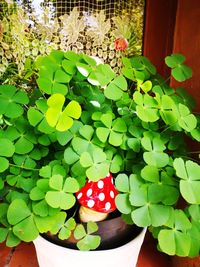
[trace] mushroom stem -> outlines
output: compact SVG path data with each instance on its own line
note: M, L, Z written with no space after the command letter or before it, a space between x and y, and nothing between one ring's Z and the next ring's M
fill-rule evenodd
M79 217L82 222L87 222L91 221L95 222L102 221L106 219L108 215L108 213L106 213L98 212L83 206L81 206L79 210Z

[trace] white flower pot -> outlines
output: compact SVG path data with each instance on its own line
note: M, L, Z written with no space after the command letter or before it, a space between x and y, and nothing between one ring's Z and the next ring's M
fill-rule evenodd
M81 251L67 248L59 246L48 241L40 236L33 242L35 246L38 260L40 267L123 267L135 267L137 262L138 257L144 238L146 231L145 227L136 238L124 245L120 247L112 249L95 251Z

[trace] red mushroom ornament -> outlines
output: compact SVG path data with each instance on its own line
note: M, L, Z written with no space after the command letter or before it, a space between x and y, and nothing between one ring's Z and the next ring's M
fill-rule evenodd
M83 188L79 191L76 194L77 199L81 206L79 210L79 214L80 220L83 222L94 221L101 221L105 219L108 215L109 213L113 212L116 208L115 202L115 198L118 193L113 183L113 179L111 173L109 173L106 177L96 182L91 182L93 181L88 180Z

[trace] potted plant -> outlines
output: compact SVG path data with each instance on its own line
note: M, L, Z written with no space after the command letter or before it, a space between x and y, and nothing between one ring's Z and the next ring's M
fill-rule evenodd
M135 266L140 247L147 227L152 231L154 237L158 239L158 248L169 255L192 256L199 254L199 239L200 167L195 161L188 158L185 146L185 135L200 141L198 117L192 113L193 101L183 88L174 89L168 86L167 81L157 74L156 69L148 59L142 56L130 58L123 58L123 67L120 74L116 74L108 64L97 64L96 60L84 54L77 54L71 51L54 51L49 55L38 59L36 63L37 75L37 86L30 92L23 91L11 85L0 85L0 109L1 119L0 142L0 242L6 241L7 246L16 246L22 241L30 242L34 240L39 261L42 266L80 266L89 266L95 261L95 266ZM104 235L101 224L111 221L111 227L118 216L122 217L114 233L121 238L119 225L123 228L128 225L128 236L133 238L129 232L135 229L134 225L138 226L136 233L136 240L140 239L135 256L129 242L117 248L113 237L106 238L111 228ZM180 82L192 76L191 69L184 64L185 58L178 53L165 58L166 63L172 70L172 76ZM178 207L179 198L185 200L184 209ZM131 255L123 256L121 251L125 251L127 247ZM81 250L96 250L83 252L73 249L77 246ZM114 246L105 249L110 240ZM61 253L68 254L64 261ZM51 262L44 261L52 256ZM51 240L59 246L45 240ZM67 250L72 252L69 257Z

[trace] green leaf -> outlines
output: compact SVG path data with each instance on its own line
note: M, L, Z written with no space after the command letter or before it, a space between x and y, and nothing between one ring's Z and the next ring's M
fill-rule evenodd
M38 237L39 233L39 232L35 224L34 220L32 216L28 216L30 217L26 218L22 221L17 224L13 227L13 231L16 236L23 241L28 242L32 241Z
M118 87L124 91L126 91L128 86L126 79L125 80L124 76L121 75L117 77L111 82L114 84Z
M187 106L180 104L179 103L179 107L180 119L179 117L178 122L180 126L181 127L185 130L189 132L190 132L195 129L197 125L197 121L196 117L192 114L191 115L190 111Z
M50 231L52 228L57 218L57 216L56 215L50 216L46 215L45 217L36 216L34 217L34 221L40 233L44 233Z
M7 215L8 221L11 225L15 225L19 223L20 221L24 221L23 220L31 215L31 213L24 200L20 199L15 199L10 205L8 209L8 211ZM19 208L20 206L20 210Z
M158 104L155 98L151 96L146 94L144 95L143 96L140 92L136 91L133 96L134 100L136 103L137 104L136 109L138 117L143 121L148 122L154 122L158 120L159 119L158 112Z
M81 135L82 136L86 139L89 140L91 140L92 136L93 136L94 130L92 127L93 126L87 125L82 126L79 130L79 132Z
M33 143L28 140L25 137L21 137L20 140L19 138L15 144L15 152L19 154L26 154L28 153L34 148Z
M105 97L107 98L115 101L120 99L122 97L123 93L123 91L117 86L112 82L113 83L111 83L105 88L104 93Z
M75 64L77 65L76 66L78 70L84 77L88 77L90 73L92 70L92 68L86 64L84 64L79 62Z
M137 225L141 227L145 227L151 225L151 220L149 210L147 205L143 206L132 211L131 215L133 222Z
M15 150L15 148L12 142L8 139L4 138L0 138L0 156L9 157L10 157L14 154Z
M96 222L91 222L93 221L87 223L87 232L88 234L92 234L98 231L98 226Z
M9 230L6 228L4 228L0 227L0 243L4 242L6 240Z
M118 191L126 193L128 193L130 189L129 184L129 179L127 175L125 174L118 174L115 180L115 185Z
M47 103L49 107L45 115L47 120L47 121L51 127L55 127L58 131L65 131L72 127L73 123L73 119L78 119L81 115L81 107L79 103L73 100L67 105L63 111L62 111L65 100L65 97L61 94L54 94L48 99Z
M68 239L70 237L71 233L72 232L68 229L64 227L62 228L61 229L58 235L59 239L64 240Z
M86 232L84 226L81 224L77 225L77 226L74 231L74 236L76 240L77 238L77 240L82 238L86 236Z
M89 180L94 181L94 182L99 180L100 178L104 177L108 174L109 170L109 163L98 163L100 164L95 164L86 170L86 174Z
M174 167L176 171L177 176L178 176L182 179L180 182L180 191L184 199L188 202L192 204L200 204L200 197L199 193L200 187L200 167L197 163L190 161L190 160L185 163L184 162L181 158L178 158L174 160Z
M50 178L51 176L51 168L48 164L47 166L44 166L40 169L39 174L40 176L46 178Z
M30 195L31 200L36 200L34 201L39 200L40 200L44 198L45 194L44 193L40 188L36 187L35 187L31 190Z
M87 233L90 234L94 233L94 232L98 231L98 226L96 222L90 221L87 223Z
M96 131L97 136L101 142L105 143L106 142L110 132L110 130L104 127L98 127Z
M146 181L155 182L155 183L159 182L159 172L158 168L157 168L153 166L148 166L150 165L146 166L142 169L141 174L142 178L146 180Z
M75 197L71 194L66 193L61 191L62 192L50 191L46 193L45 199L50 206L54 208L60 208L64 210L70 209L74 205L76 201Z
M6 242L6 246L9 247L15 247L19 245L21 241L19 238L18 239L16 235L13 235L15 234L11 231L9 231Z
M63 190L64 192L73 193L77 192L79 189L79 184L76 179L69 177L65 180L65 182L63 188Z
M64 158L66 163L70 165L75 163L75 162L79 160L80 156L76 153L75 152L71 147L69 147L65 150L64 154Z
M162 251L166 253L171 256L176 254L176 255L184 257L184 256L188 256L190 250L191 240L189 236L185 233L179 232L180 231L166 230L161 230L158 236L159 245Z
M42 217L44 217L48 216L49 212L49 207L45 200L43 200L33 205L33 210L34 214L38 215ZM43 197L42 200L45 196L45 194L43 194ZM36 224L37 226L37 221Z
M116 146L120 146L122 144L123 140L123 134L121 133L119 133L112 131L111 132L108 140L111 145Z
M0 173L4 172L7 168L8 170L9 165L9 161L6 159L2 157L0 157Z
M94 250L100 245L101 240L100 236L98 236L86 235L84 238L77 243L77 247L81 250L83 251Z
M140 86L142 90L146 93L148 93L152 88L152 82L150 81L146 81Z
M177 67L172 70L172 75L177 81L182 82L183 82L188 79L192 77L192 69L189 67L183 64Z
M91 166L93 165L93 161L91 155L87 152L83 152L80 158L80 162L82 166L86 168Z
M130 214L132 210L131 205L129 199L129 194L118 194L115 199L115 201L117 208L121 213L126 214Z
M28 120L31 125L35 127L37 125L41 122L44 117L44 115L38 110L32 107L30 108L29 109L27 114L28 116Z
M58 174L59 175L54 175L50 178L49 183L49 184L51 188L56 190L61 191L63 187L63 178L62 176Z
M76 222L74 218L70 217L72 218L70 218L65 222L65 226L70 230L74 230L76 226Z
M182 82L186 80L192 76L192 72L191 68L183 64L184 60L185 62L185 57L183 55L179 54L173 54L170 56L166 57L165 62L171 69L172 67L172 75L177 81Z
M181 54L172 54L171 56L167 56L165 59L165 63L166 63L168 67L173 68L180 64L181 64L185 61L185 57Z

